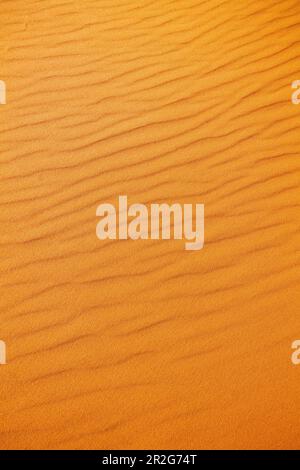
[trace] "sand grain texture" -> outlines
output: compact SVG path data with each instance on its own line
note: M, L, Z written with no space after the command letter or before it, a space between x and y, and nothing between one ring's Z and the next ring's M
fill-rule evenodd
M8 83L7 105L0 107L0 227L0 338L7 342L8 364L0 367L0 448L52 449L221 448L300 448L299 367L291 365L291 342L300 338L299 239L300 107L291 105L291 82L300 78L300 2L291 0L254 2L249 0L84 0L0 0L0 78ZM130 202L205 203L206 219L205 250L187 253L181 241L99 241L96 237L96 206L102 202L116 203L119 194L127 194Z

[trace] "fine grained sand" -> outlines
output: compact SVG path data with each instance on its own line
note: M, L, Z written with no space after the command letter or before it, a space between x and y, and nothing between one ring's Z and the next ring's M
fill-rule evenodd
M291 105L291 83L300 77L300 4L292 0L254 2L249 0L75 0L0 0L0 79L7 83L7 104L0 107L0 260L0 337L7 345L7 365L0 366L0 448L102 449L172 448L300 448L300 368L291 364L291 342L300 338L299 291L299 233L300 107ZM205 248L199 252L185 252L181 241L99 241L96 236L96 207L102 202L115 203L119 195L128 194L129 202L205 203Z

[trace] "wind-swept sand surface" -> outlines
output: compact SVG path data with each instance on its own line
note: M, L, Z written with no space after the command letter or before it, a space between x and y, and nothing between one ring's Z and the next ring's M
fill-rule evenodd
M0 0L0 78L7 84L7 104L0 107L0 339L7 343L7 365L0 366L0 449L95 449L300 448L300 367L291 364L292 342L300 338L299 243L300 106L291 105L291 83L300 78L300 3L293 0L130 0ZM154 202L205 203L205 248L199 252L186 252L183 241L99 241L96 236L96 207L103 202L115 203L119 195L127 194L130 203L150 204Z

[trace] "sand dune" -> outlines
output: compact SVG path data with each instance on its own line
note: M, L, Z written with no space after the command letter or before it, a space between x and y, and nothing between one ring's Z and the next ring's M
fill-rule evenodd
M0 448L30 449L245 448L299 448L299 398L300 368L291 364L291 343L300 338L299 241L300 107L291 104L292 82L300 78L300 4L291 0L255 2L248 0L83 0L2 0L0 14L0 78L7 84L7 104L0 107L0 221L0 306L1 318L0 339L7 343L7 364L0 367ZM179 240L98 240L96 236L96 207L103 202L114 203L119 195L127 194L130 203L205 203L205 248L198 252L186 252Z

